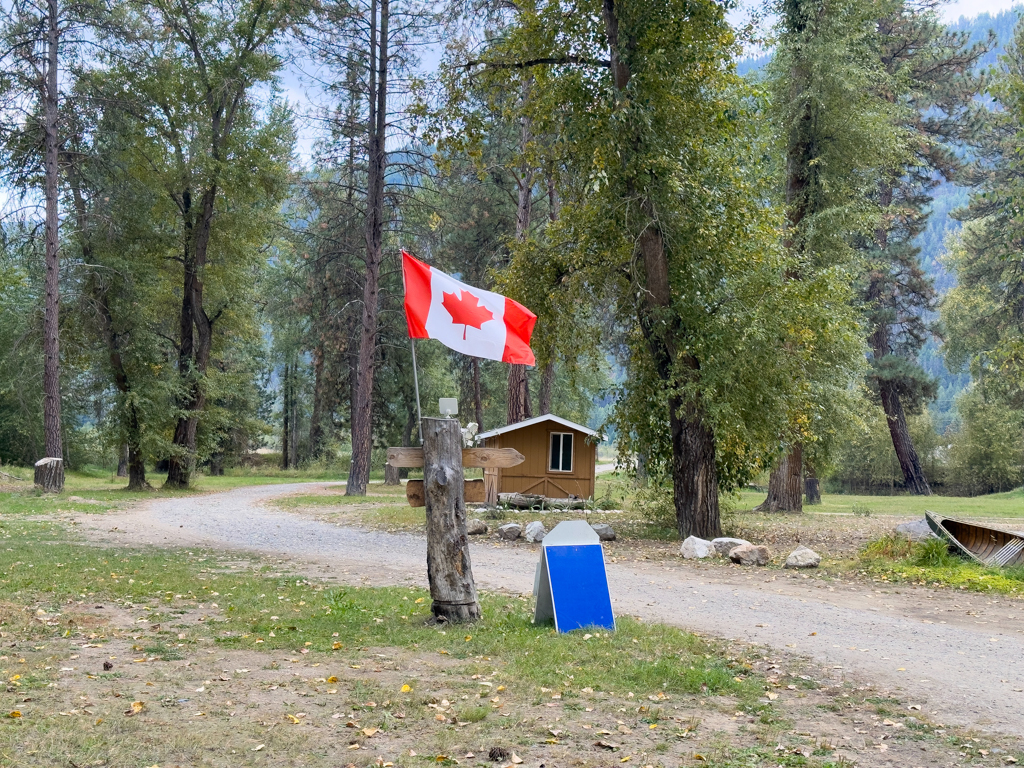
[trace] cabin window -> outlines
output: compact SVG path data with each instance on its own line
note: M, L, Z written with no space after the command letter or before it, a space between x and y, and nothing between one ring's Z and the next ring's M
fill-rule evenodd
M573 433L551 433L551 441L549 470L557 472L572 472L573 446Z

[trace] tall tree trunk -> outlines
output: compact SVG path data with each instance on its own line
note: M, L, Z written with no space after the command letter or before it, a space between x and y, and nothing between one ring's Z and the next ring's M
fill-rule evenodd
M534 170L525 158L527 149L532 137L532 124L529 117L524 116L520 118L521 125L519 151L524 158L521 162L517 179L518 193L516 216L516 241L523 242L528 238L532 215L532 201L534 181ZM510 364L507 383L507 423L511 424L531 418L526 365ZM521 97L524 101L529 97L529 90L533 80L528 78L523 82Z
M541 415L551 413L553 389L555 374L555 365L554 361L549 361L544 366L542 370L539 394L539 412Z
M786 211L788 230L782 246L788 251L795 252L800 248L800 240L796 237L797 229L811 210L811 203L807 195L813 164L817 161L819 148L806 138L811 133L805 128L812 124L814 117L809 100L807 100L796 127L791 129L786 148L786 178L785 183ZM779 463L770 474L768 497L756 510L774 512L783 511L802 512L802 444L791 445L788 453L781 457ZM802 32L807 26L806 10L800 0L785 0L783 11L787 25L793 32ZM807 74L798 63L791 72L790 80L794 95L806 84ZM802 277L798 272L791 270L786 273L787 280L798 280Z
M802 512L803 488L803 467L802 444L796 443L790 447L789 452L783 456L771 474L767 499L754 511L773 512Z
M530 410L527 373L526 365L512 364L509 367L507 414L507 424L513 424L530 418Z
M483 421L483 414L482 397L480 373L480 362L478 357L472 357L472 377L473 395L474 413L479 432L485 431Z
M805 502L808 505L816 505L822 503L819 478L817 477L815 467L809 462L805 462L805 475L804 480Z
M44 367L43 377L44 449L46 457L63 460L46 474L42 486L44 491L59 493L64 488L63 445L61 423L60 355L59 348L59 277L58 152L59 148L58 125L58 47L59 37L57 0L47 0L47 51L45 77L43 85L44 98L45 260L46 271L43 339Z
M324 357L325 351L323 341L318 341L313 352L313 371L314 377L313 398L308 437L310 458L314 460L322 459L324 455L324 437L322 423L324 416L325 385L324 378Z
M916 495L931 495L931 491L908 429L906 417L897 386L894 382L879 378L878 385L880 398L894 447L904 478L906 488ZM881 310L885 292L883 275L873 270L868 289L868 301L875 307L878 320L869 340L873 356L877 362L891 353L889 327ZM884 210L892 204L893 190L891 184L883 183L880 192L880 204ZM884 224L876 229L876 244L883 253L888 246L888 231Z
M682 540L692 535L707 539L721 535L715 441L713 433L695 402L685 402L682 398L669 397L672 450L672 467L673 491L678 531Z
M142 429L138 411L134 402L129 402L127 406L127 431L128 437L127 441L128 459L128 485L126 490L133 491L148 490L152 488L146 480L145 459L141 446Z
M690 535L711 538L721 535L721 528L717 478L715 437L703 405L697 395L685 400L676 395L668 398L672 449L673 495L679 533L684 538ZM641 209L649 223L638 236L638 248L643 264L645 293L638 306L641 327L651 351L660 378L669 386L680 376L700 377L699 360L680 350L676 337L680 330L672 324L654 323L651 316L662 311L672 303L666 247L651 203L636 180L629 180L629 193L639 196ZM629 65L621 54L619 28L615 0L603 0L603 16L609 48L612 74L620 105L628 99L627 89L631 76ZM676 372L676 365L685 369L681 375ZM628 158L622 160L628 167Z
M351 463L345 495L365 495L369 479L372 444L372 401L378 321L378 296L382 249L384 193L384 179L386 167L385 135L387 118L389 0L380 0L380 31L377 35L377 0L371 2L370 57L371 64L369 89L370 107L369 122L368 183L366 233L367 258L363 298L361 336L356 374L355 401L353 412Z
M128 477L129 451L127 443L122 443L119 448L118 457L118 463L116 473L117 477Z
M191 484L196 464L197 431L200 412L204 409L206 401L205 376L212 347L212 329L217 316L210 318L204 307L204 285L202 278L206 263L218 188L215 182L206 189L201 200L197 221L193 225L191 219L191 195L187 190L182 194L185 223L185 236L182 305L180 320L179 376L184 382L178 405L182 412L176 424L173 441L176 451L169 459L168 474L165 487L187 489Z
M546 362L542 369L539 393L539 415L552 413L552 401L555 376L555 363L553 359ZM553 175L550 168L546 178L549 205L548 212L549 221L553 223L558 220L560 213L560 202Z
M291 459L290 463L293 468L298 468L299 458L298 450L300 425L299 423L297 385L297 363L293 363L291 367L291 385L290 389L291 395L291 439L290 443L291 451Z
M894 448L904 476L906 489L918 495L931 495L931 491L908 429L905 413L895 384L887 381L879 381L879 389L882 403Z
M290 397L290 387L289 364L285 362L282 384L282 395L283 399L282 416L282 448L281 465L282 469L286 470L290 468L291 451L290 450L290 438L291 434L290 423L291 408Z

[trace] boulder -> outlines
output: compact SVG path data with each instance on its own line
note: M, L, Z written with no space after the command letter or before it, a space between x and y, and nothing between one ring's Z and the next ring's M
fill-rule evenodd
M702 559L710 557L715 554L715 549L710 541L699 538L695 536L690 536L682 542L680 553L685 559Z
M547 531L543 524L539 521L533 521L528 523L525 530L525 538L527 542L534 543L540 543L546 535Z
M519 524L513 523L509 523L498 527L498 533L501 538L509 541L513 541L519 538L522 532L522 528Z
M765 566L769 563L770 557L769 550L764 546L749 544L743 544L732 549L729 555L730 559L735 563L746 566Z
M749 542L740 538L720 537L712 540L711 542L719 556L728 557L732 549L738 546L751 544Z
M809 548L801 545L790 554L787 559L784 567L793 569L810 568L815 568L819 566L821 559L820 555Z
M591 524L591 526L598 535L601 541L612 541L616 540L616 535L611 525L604 523Z
M472 519L467 522L467 534L472 535L482 535L488 533L488 527L482 520L476 519Z
M932 538L937 538L931 530L925 518L920 518L922 519L897 525L895 529L896 533L904 536L912 541L918 542L925 541Z

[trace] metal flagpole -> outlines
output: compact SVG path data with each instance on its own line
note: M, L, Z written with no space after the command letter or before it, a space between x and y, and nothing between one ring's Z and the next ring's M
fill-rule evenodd
M418 381L417 364L416 359L414 339L410 337L410 342L412 355L414 382L416 396L419 438L422 445L423 442L422 425L422 419Z

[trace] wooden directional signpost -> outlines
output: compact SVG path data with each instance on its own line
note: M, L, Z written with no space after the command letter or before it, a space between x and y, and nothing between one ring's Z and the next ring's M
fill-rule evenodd
M424 467L424 480L408 482L407 495L411 506L426 506L427 552L428 578L432 600L432 613L440 620L455 622L473 621L481 616L471 565L466 528L466 491L463 467L512 467L525 460L515 449L463 449L460 423L454 418L422 418L423 448L388 448L388 464L395 467ZM482 481L468 481L480 484L482 501Z

